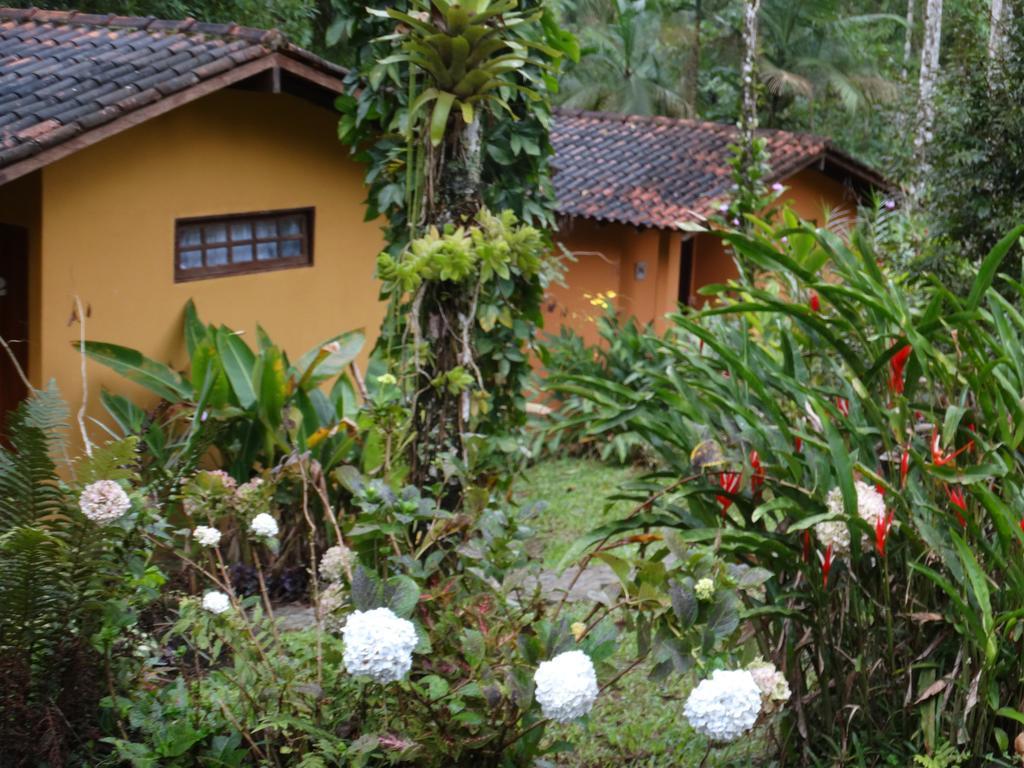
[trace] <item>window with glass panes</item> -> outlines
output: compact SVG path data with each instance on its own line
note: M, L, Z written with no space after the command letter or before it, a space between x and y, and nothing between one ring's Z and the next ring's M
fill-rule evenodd
M312 265L313 208L298 209L227 215L223 216L179 219L175 223L175 278L178 282L213 277Z

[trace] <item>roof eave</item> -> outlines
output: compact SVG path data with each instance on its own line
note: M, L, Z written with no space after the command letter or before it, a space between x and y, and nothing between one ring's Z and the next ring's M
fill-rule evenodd
M265 73L270 73L274 92L282 91L280 73L286 72L329 94L339 95L344 91L343 80L344 70L300 49L290 45L282 50L272 52L178 91L165 95L142 107L114 116L108 121L80 133L76 133L66 140L44 148L34 154L0 169L0 186L53 163L78 151L212 93Z

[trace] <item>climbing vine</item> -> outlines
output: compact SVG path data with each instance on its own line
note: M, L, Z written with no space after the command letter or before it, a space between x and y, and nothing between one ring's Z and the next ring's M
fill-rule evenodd
M350 75L353 87L337 104L342 111L339 134L368 165L368 216L385 216L388 246L379 259L378 272L389 307L378 349L402 377L416 438L409 443L409 480L417 486L434 486L456 506L464 477L485 480L495 455L481 456L471 435L486 434L488 447L514 448L510 437L525 419L524 391L529 373L529 348L541 320L540 305L544 290L558 268L545 228L553 224L553 196L548 176L550 100L561 56L579 56L573 37L561 31L548 12L534 5L518 9L516 0L472 0L462 5L436 0L416 0L373 11L347 30L364 55Z

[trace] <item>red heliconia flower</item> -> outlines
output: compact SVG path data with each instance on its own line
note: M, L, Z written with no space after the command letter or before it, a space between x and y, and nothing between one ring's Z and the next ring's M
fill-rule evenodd
M890 365L889 388L891 393L898 394L903 394L905 385L904 380L904 369L912 350L909 344L904 344L890 359Z
M1024 519L1021 519L1021 520L1019 524L1021 528L1022 532L1024 532Z
M803 444L802 439L798 435L794 440L794 445L796 453L801 453Z
M758 453L755 449L750 452L750 462L752 470L751 481L751 490L753 494L757 495L764 483L766 475Z
M909 467L910 455L909 448L905 448L902 453L900 465L900 488L905 488L907 478L909 471Z
M956 509L957 518L963 528L967 528L967 523L962 513L966 512L967 508L965 496L962 486L956 486L954 487L946 486L946 492L950 501Z
M811 547L811 536L809 530L804 530L803 535L803 539L802 558L804 562L809 562ZM1024 520L1022 520L1022 528L1024 528Z
M885 515L878 518L875 525L876 547L879 556L884 557L886 541L894 518L894 514L890 509Z
M741 475L735 472L723 472L718 477L718 482L721 487L726 493L733 494L737 493L740 487ZM717 495L716 498L721 507L721 514L724 518L733 501L729 496L723 495Z
M965 451L973 447L973 439L959 449L951 453L947 454L941 449L940 442L940 436L938 430L933 430L933 434L931 440L931 454L933 463L937 466L942 466L955 463L956 457Z
M811 292L809 299L809 305L812 311L817 313L821 311L821 306L819 297L817 293Z
M837 396L835 400L838 409L842 415L848 417L849 415L849 401L845 398Z
M827 587L833 558L833 545L829 544L826 549L825 555L821 560L823 587Z

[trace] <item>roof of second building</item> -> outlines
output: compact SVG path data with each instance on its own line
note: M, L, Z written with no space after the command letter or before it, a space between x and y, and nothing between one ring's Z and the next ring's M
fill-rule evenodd
M698 222L716 212L713 206L727 196L730 187L729 146L739 140L736 126L691 120L557 109L552 130L554 181L558 212L562 215L655 228L676 229L682 224ZM772 168L771 182L784 179L815 163L829 164L865 185L886 187L885 181L873 171L835 149L825 137L776 130L757 131L766 139Z
M337 91L344 70L289 43L282 33L227 24L208 24L192 20L168 21L151 18L28 9L0 8L0 183L17 175L12 166L64 145L64 155L74 149L69 140L123 120L124 127L147 118L146 110L169 109L218 88L273 70L287 70L293 76L319 84L326 91Z

